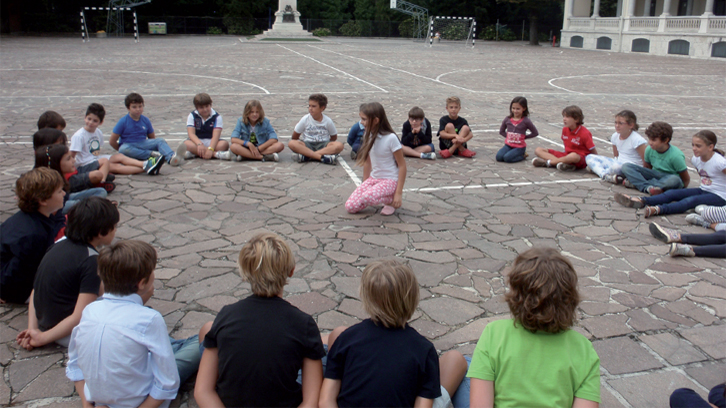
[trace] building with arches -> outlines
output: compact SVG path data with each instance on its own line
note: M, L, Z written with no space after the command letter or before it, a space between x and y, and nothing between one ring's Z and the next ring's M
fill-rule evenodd
M606 50L616 52L635 52L659 55L679 55L700 58L726 58L726 0L618 0L614 16L600 16L600 0L565 0L563 28L561 34L561 47L594 50Z

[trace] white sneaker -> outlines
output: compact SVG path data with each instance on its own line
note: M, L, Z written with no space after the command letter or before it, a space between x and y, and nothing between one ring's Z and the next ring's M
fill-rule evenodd
M701 226L705 228L710 228L711 223L701 216L702 215L696 214L688 214L685 218L685 219L689 224Z
M227 151L223 151L215 152L215 157L221 160L225 160L230 161L236 160L236 155L230 151L229 150Z
M703 211L709 206L707 205L702 204L695 207L695 212L700 215L702 215Z
M176 152L169 161L170 166L180 166L184 161L185 154L187 151L186 147L184 143L182 143L177 147Z
M184 154L184 159L186 160L190 160L195 158L197 156L194 153L187 151Z
M277 153L273 153L271 154L263 155L263 157L262 161L269 161L278 162L279 160L279 156Z
M436 154L433 152L430 152L426 153L422 153L420 157L423 159L434 160L436 159Z

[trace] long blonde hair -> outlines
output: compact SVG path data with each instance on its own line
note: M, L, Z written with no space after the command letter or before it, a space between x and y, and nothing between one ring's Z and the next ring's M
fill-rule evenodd
M362 145L358 152L356 163L362 167L367 160L371 149L379 133L388 134L392 133L395 134L386 116L383 106L377 102L373 102L361 105L360 111L367 119ZM378 119L377 124L375 119Z

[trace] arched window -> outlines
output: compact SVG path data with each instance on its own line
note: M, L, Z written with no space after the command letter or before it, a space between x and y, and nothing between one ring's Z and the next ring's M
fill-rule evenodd
M678 39L680 40L673 40L669 42L668 50L668 54L689 55L690 43L687 41Z
M633 39L631 50L633 52L640 52L649 53L649 49L650 41L647 39L643 38Z
M572 36L570 40L570 47L575 48L582 48L583 46L583 37L581 36Z
M611 48L612 42L611 38L603 36L604 37L600 37L597 39L596 48L599 49L606 50L610 50Z
M726 58L726 42L723 41L712 44L712 49L711 56L714 57Z

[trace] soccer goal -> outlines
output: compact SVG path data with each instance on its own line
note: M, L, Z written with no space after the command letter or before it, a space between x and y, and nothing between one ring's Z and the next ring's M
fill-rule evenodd
M132 8L126 7L85 7L80 10L81 33L83 42L89 42L90 38L87 21L86 12L91 11L108 11L107 28L107 35L119 35L123 36L123 12L125 11L132 12L133 17L134 35L134 39L137 44L139 41L139 37L138 20L136 12Z
M430 18L429 30L427 38L427 42L431 48L434 43L447 42L458 42L462 43L466 46L471 47L475 46L476 26L475 19L470 17L460 17L436 16Z

